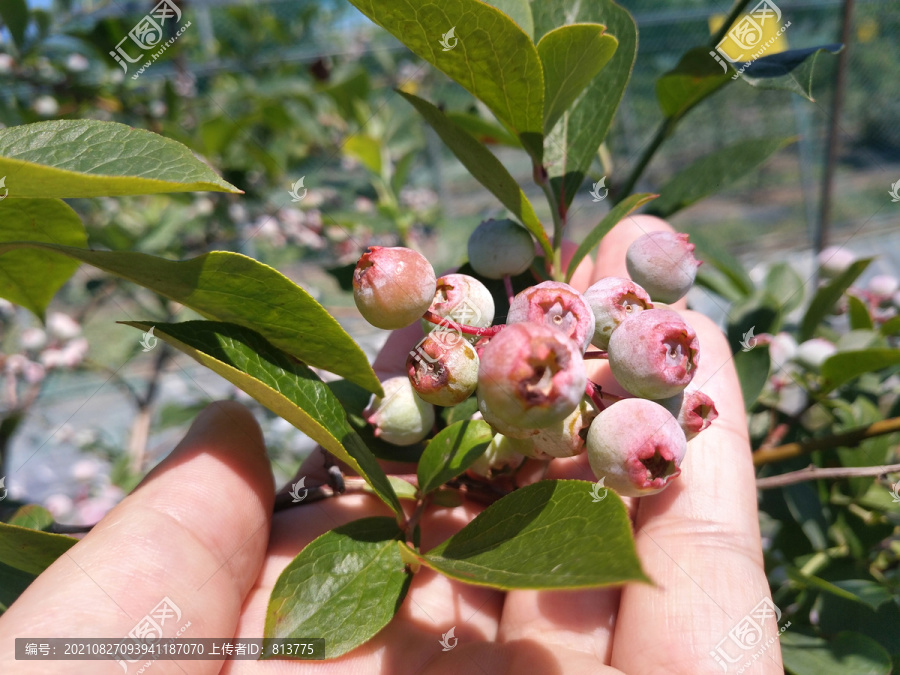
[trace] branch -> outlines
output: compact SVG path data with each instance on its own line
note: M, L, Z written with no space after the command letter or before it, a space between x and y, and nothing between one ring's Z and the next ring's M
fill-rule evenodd
M774 476L757 479L756 484L757 489L768 489L790 485L811 480L824 479L834 479L856 477L878 476L889 473L900 472L900 463L886 466L852 467L820 468L812 465L804 469Z
M791 443L768 449L759 450L753 453L753 461L755 466L788 459L818 450L840 447L852 447L867 439L900 431L900 417L879 421L867 426L854 429L843 433L796 443Z

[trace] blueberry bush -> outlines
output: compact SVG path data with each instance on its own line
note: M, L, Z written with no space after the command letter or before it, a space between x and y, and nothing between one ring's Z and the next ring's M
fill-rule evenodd
M421 325L421 339L407 355L405 376L380 377L356 341L313 295L276 269L200 235L179 247L105 228L102 211L90 230L66 200L194 192L221 193L235 209L243 192L256 190L253 171L278 172L277 165L218 143L229 133L226 119L208 120L204 144L110 121L70 119L24 123L0 129L0 170L9 197L0 200L0 297L44 320L48 304L82 264L102 271L120 293L136 284L161 299L168 320L122 320L196 360L313 439L343 471L294 507L337 496L356 480L394 514L361 519L317 537L286 567L271 593L265 631L267 639L328 634L325 658L338 657L365 643L387 625L401 606L413 575L424 566L459 581L501 589L577 589L650 582L635 549L625 498L656 494L678 479L689 441L716 421L716 403L692 382L704 350L691 326L666 306L683 298L695 283L727 308L726 329L741 382L759 476L761 520L772 596L793 628L781 638L786 667L793 673L838 672L847 657L874 673L888 673L900 657L899 564L900 495L885 475L897 474L899 319L896 280L880 278L861 288L854 286L871 260L846 260L838 249L821 253L816 287L786 264L771 265L763 282L755 283L736 261L710 243L680 235L647 234L627 250L628 278L605 278L581 293L570 285L576 270L615 225L640 210L664 219L748 174L794 138L746 138L694 162L651 193L634 192L645 170L670 135L690 133L690 111L700 102L731 87L772 88L811 99L815 68L840 46L790 50L748 61L724 62L715 48L749 4L738 0L716 34L689 51L655 83L661 118L656 135L627 174L592 189L608 189L611 210L579 241L565 240L574 198L594 171L639 53L633 16L612 1L350 0L358 10L479 103L465 112L446 110L399 81L392 100L403 104L408 125L432 131L504 210L475 229L457 269L438 273L416 247L412 229L423 209L400 197L423 136L403 137L386 113L349 92L361 80L300 92L295 102L315 108L317 97L330 97L347 121L372 122L370 132L341 130L333 144L366 170L378 216L395 226L399 245L340 249L340 238L315 240L369 323L386 331ZM0 608L7 608L29 583L76 540L56 533L45 516L26 504L0 524ZM420 520L425 508L453 508L469 498L488 506L465 527L434 548L422 551ZM514 475L526 459L545 463L586 453L597 481L543 480L518 486ZM526 157L547 204L536 207L491 148L499 143ZM27 398L39 375L28 358L3 355L0 364L16 399ZM606 360L623 393L606 392L588 378L590 360ZM74 365L80 350L57 318L53 348ZM285 154L292 141L260 110L245 122L263 126ZM412 475L388 475L379 460L416 462ZM224 179L197 155L220 155L230 168ZM308 126L294 132L309 149L319 131ZM295 232L272 241L313 247ZM322 593L322 569L339 581ZM176 322L181 305L200 318Z

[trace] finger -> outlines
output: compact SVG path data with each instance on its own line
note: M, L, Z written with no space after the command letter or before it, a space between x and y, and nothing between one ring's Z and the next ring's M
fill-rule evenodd
M455 626L455 635L460 642L495 640L503 594L490 589L462 584L422 567L415 574L406 597L393 620L371 640L340 658L324 662L304 664L302 673L421 673L426 664L442 653L441 636ZM375 516L392 516L391 512L377 498L361 495L347 495L286 510L275 515L269 554L254 587L248 596L237 631L238 638L258 638L263 634L269 597L279 576L292 559L312 540L327 531L359 518ZM422 550L427 550L456 532L477 514L478 509L470 504L452 509L436 508L427 512L422 521ZM246 660L226 663L224 674L233 675L258 672L258 664ZM300 668L282 661L280 669L275 663L261 664L274 672L294 672ZM330 639L330 635L310 635L316 637Z
M501 624L501 638L505 640L537 640L554 644L560 649L571 649L583 654L591 654L601 663L609 663L614 639L613 622L620 600L621 588L573 592L541 592L533 591L508 593ZM583 290L591 283L607 276L629 277L625 263L626 251L635 239L653 231L673 231L667 222L651 216L637 215L624 218L601 241L593 269L587 270L580 266L572 284ZM592 481L596 479L588 464L586 453L574 457L553 460L547 474L547 478L572 478ZM607 392L622 396L630 395L612 378L607 361L587 361L589 377ZM637 508L636 500L625 498L626 506L633 515ZM685 306L683 299L674 306Z
M713 425L690 442L680 477L662 493L639 500L635 540L644 569L656 586L632 584L624 588L615 636L612 664L626 672L670 671L672 663L690 663L692 672L719 670L710 653L742 617L770 593L764 571L758 519L755 480L741 391L730 349L720 330L707 317L686 311L685 318L697 332L701 345L701 360L693 383L713 399L720 415ZM769 650L759 672L782 673L777 649ZM653 649L647 649L647 636L653 636ZM767 626L767 638L773 634L773 626Z
M217 402L204 409L178 447L126 498L79 542L41 574L0 619L0 663L13 662L13 637L125 637L166 597L176 608L160 626L164 637L172 637L184 627L183 637L227 637L233 635L241 603L256 577L263 558L268 537L273 497L273 480L260 429L247 409L234 402ZM97 661L41 661L35 672L98 673ZM191 673L216 673L220 665L210 660L190 662ZM152 669L161 673L184 673L179 662L159 661ZM109 662L110 672L122 672L117 664ZM15 672L24 671L19 661Z

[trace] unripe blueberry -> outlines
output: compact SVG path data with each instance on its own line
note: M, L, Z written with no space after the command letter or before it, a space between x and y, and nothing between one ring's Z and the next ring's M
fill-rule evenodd
M772 337L769 346L769 353L773 368L775 372L779 372L785 369L794 358L797 352L798 344L795 338L790 333L784 332L780 332Z
M521 465L525 457L516 451L514 447L505 436L498 433L494 436L483 454L470 465L468 472L477 476L490 479L499 473L514 469Z
M368 406L363 412L364 420L375 427L374 434L386 442L401 446L414 444L424 439L433 427L435 418L433 406L420 398L415 392L407 376L399 376L385 380L382 384L385 394L384 398L373 395Z
M598 411L589 398L585 397L572 413L563 420L544 428L538 429L536 434L526 439L510 441L515 449L524 455L539 459L545 459L573 457L585 451L585 440L590 426Z
M473 394L477 385L479 359L473 346L453 332L436 330L428 334L408 356L406 365L409 379L416 393L426 402L442 406L451 406L459 404Z
M675 311L662 309L649 309L628 318L613 331L609 344L608 353L610 368L618 383L634 396L656 400L673 396L684 390L693 378L699 362L699 343L695 332Z
M819 266L819 273L822 278L827 279L837 277L853 264L857 257L850 251L844 248L835 246L831 246L824 249L820 252L817 259Z
M641 497L659 492L680 474L680 466L686 451L686 438L676 419L660 404L644 399L625 399L614 403L599 413L592 423L587 436L587 455L592 470L598 479L605 478L605 485L624 496Z
M868 282L868 290L874 295L877 302L882 303L890 300L893 295L898 289L898 280L895 276L881 274L874 276Z
M560 330L576 343L584 353L593 338L595 326L594 314L582 295L570 285L554 281L544 281L517 294L511 303L506 324L515 324L527 322L547 325Z
M626 253L626 265L630 277L645 289L654 302L673 303L687 294L695 280L697 269L700 264L693 255L694 245L689 243L687 234L658 231L646 234L635 240L629 247Z
M523 323L507 326L493 338L483 352L479 370L478 398L485 402L491 414L511 426L527 428L542 428L565 419L576 407L583 397L587 381L583 359L578 346L560 331L541 324Z
M383 329L398 329L410 325L422 316L433 300L436 288L436 278L431 264L418 252L405 248L372 246L358 261L353 277L354 300L361 314L370 324Z
M686 390L672 397L658 401L662 405L676 418L688 441L710 426L719 415L712 399L704 393L698 390Z
M794 360L803 367L812 370L818 370L824 361L837 351L836 345L823 338L813 338L802 343L798 346Z
M481 223L473 232L468 241L468 250L469 264L481 276L493 279L499 279L507 275L513 276L521 273L529 268L535 257L534 242L528 231L510 219L490 219Z
M437 278L435 295L429 308L431 312L447 320L451 327L455 323L480 328L488 327L492 324L495 310L494 302L490 292L484 284L469 275L454 273ZM426 333L434 329L436 325L422 318L422 326ZM479 337L463 334L466 339L474 343Z
M538 433L538 429L511 425L495 415L485 400L479 397L478 400L478 409L481 416L495 431L510 439L515 439L517 440L530 438Z
M612 333L619 324L627 318L653 306L649 296L643 288L631 280L618 277L607 277L591 285L584 294L584 298L590 307L595 317L595 329L592 344L600 349L606 350Z

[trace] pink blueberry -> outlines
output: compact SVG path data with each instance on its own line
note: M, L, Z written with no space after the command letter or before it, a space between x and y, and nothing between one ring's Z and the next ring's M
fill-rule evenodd
M353 277L354 300L360 312L367 321L378 328L397 329L410 325L422 316L434 298L436 287L435 273L429 262L419 253L408 248L372 246L358 261Z
M566 418L576 407L583 397L587 381L583 360L578 346L560 331L542 324L522 323L507 326L493 338L483 352L479 369L478 396L486 405L492 416L513 427L536 429L549 426Z
M699 343L695 332L675 311L662 309L648 309L626 319L613 332L609 343L608 352L610 368L618 383L634 396L656 400L673 396L684 390L693 378L699 363Z
M473 394L477 385L479 359L473 346L454 333L436 330L430 333L409 353L406 365L409 379L417 394L426 402L442 406L451 406L459 404Z
M646 234L635 240L629 247L626 253L626 266L630 277L647 291L654 302L673 303L687 294L695 280L697 269L700 264L693 255L694 247L688 240L688 234L658 231Z
M599 413L592 423L587 436L587 455L592 471L598 479L605 479L604 485L624 496L639 497L658 493L680 474L680 465L686 453L686 437L675 418L660 404L644 399L625 399L614 403Z
M609 340L616 327L627 318L647 309L653 308L649 294L640 286L631 280L618 277L607 277L591 285L584 294L584 298L590 307L595 317L595 329L592 344L602 350L608 349Z
M588 347L594 335L595 323L594 313L582 295L570 285L554 281L546 281L531 287L517 294L511 304L507 319L508 325L529 322L547 325L560 330L581 347L582 352Z

